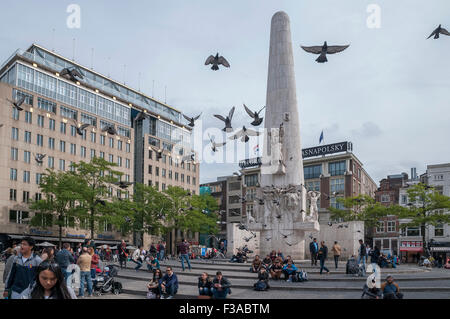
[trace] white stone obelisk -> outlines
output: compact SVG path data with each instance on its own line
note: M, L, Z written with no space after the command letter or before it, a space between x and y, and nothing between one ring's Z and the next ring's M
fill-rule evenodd
M271 23L270 46L265 117L265 129L263 163L261 167L261 187L259 196L265 197L265 204L259 208L258 221L249 227L260 232L260 252L263 256L273 250L281 250L285 255L290 255L296 259L304 259L304 238L306 230L318 230L318 222L305 222L306 200L304 185L303 164L300 137L300 127L296 93L293 52L289 18L286 13L281 11L274 14ZM281 191L275 195L264 193L264 189L269 192L272 190ZM297 192L286 192L291 187L297 187Z

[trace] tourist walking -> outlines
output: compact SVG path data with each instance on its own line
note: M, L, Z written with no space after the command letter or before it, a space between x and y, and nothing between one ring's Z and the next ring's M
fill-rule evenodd
M176 274L175 275L171 267L167 267L166 270L166 274L160 279L159 286L160 291L161 299L172 299L177 292L178 290L178 280Z
M54 261L55 257L55 249L52 247L48 247L44 249L40 257L41 257L42 261Z
M165 256L165 252L166 248L165 241L161 241L161 243L159 245L159 261L163 262L164 261L166 257Z
M3 295L4 298L17 299L21 298L22 292L29 287L31 283L35 280L37 268L42 261L40 257L33 253L33 250L35 246L35 240L32 238L27 236L22 239L20 247L20 251L17 256L11 257L12 265L5 282L5 289Z
M69 286L69 282L68 279L71 274L67 271L67 267L75 262L75 261L70 251L69 252L70 247L70 243L64 243L63 245L63 249L62 249L56 253L55 258L55 262L58 263L59 267L60 267L63 274L64 278L66 281L66 285Z
M337 241L335 241L333 247L332 246L332 250L334 257L335 267L336 271L338 268L339 256L340 258L341 252L342 250L340 245L339 245Z
M182 270L185 271L184 260L186 260L189 270L193 269L192 268L189 259L189 243L183 237L182 241L179 246L180 257L181 259Z
M66 286L66 281L63 274L63 270L58 263L50 260L46 260L37 267L36 277L33 283L21 293L21 299L77 299L76 295L72 289L72 288Z
M232 293L231 292L231 284L230 282L227 278L223 277L222 273L220 271L216 271L216 276L213 281L213 285L212 292L215 300L216 299L226 299L227 295Z
M84 294L84 282L86 281L87 284L88 294L90 298L92 295L93 284L91 274L91 267L92 257L89 253L87 247L83 247L82 252L80 256L77 261L77 264L80 268L80 286L78 296L83 298Z
M321 248L320 248L318 253L318 257L320 261L320 274L322 275L323 270L326 270L328 275L330 272L326 266L325 267L325 262L327 258L328 253L328 249L323 240L321 243Z
M317 263L317 256L319 249L318 243L316 238L315 237L311 243L310 243L309 247L311 258L311 263L312 267L314 264L316 267Z
M128 254L126 248L126 244L124 240L122 240L121 244L120 244L118 256L119 256L119 261L121 269L124 267L126 268L126 263L128 256Z
M198 283L199 295L202 296L212 296L212 291L213 285L212 281L209 276L206 272L203 272L201 276L198 279Z

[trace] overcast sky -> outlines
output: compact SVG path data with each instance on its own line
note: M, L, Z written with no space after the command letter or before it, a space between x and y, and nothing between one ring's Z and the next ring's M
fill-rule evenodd
M91 67L91 52L94 47L93 65L95 70L151 95L154 80L154 97L164 101L167 86L167 103L192 116L203 111L203 128L223 125L211 114L226 113L235 104L236 127L248 122L242 106L242 102L254 109L265 105L271 16L282 9L290 16L301 130L302 148L318 145L320 133L324 129L325 143L352 141L354 153L377 184L386 175L409 171L416 166L418 174L424 173L427 164L450 163L450 90L450 37L442 36L437 40L426 38L440 22L450 30L450 1L446 0L348 0L344 1L326 0L317 1L295 0L239 0L217 1L189 0L105 1L101 0L77 1L4 1L0 4L5 12L0 23L0 61L4 61L18 48L25 49L35 42L69 58L73 57L73 38L76 38L75 61ZM301 50L300 45L321 45L325 40L330 44L352 44L344 53L328 56L329 63L319 64L314 61L316 57ZM201 182L207 182L237 170L237 164L201 164ZM214 72L203 65L207 56L217 52L226 57L232 68ZM74 3L81 7L81 28L67 28L67 6ZM373 3L381 7L381 28L369 28L367 6Z

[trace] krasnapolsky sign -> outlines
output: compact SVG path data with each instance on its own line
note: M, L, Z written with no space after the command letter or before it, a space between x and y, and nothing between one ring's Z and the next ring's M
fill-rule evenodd
M323 155L331 154L335 153L348 151L352 151L352 143L350 142L339 142L341 143L337 143L320 146L309 148L303 149L302 152L302 157L305 158Z

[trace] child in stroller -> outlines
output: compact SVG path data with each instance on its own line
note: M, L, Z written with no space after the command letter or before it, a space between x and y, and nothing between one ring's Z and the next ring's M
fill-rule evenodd
M93 281L93 287L94 293L100 296L102 293L106 293L111 292L117 295L121 293L122 289L122 283L115 281L114 277L118 275L118 269L113 265L107 265L100 274L96 276L96 277Z

